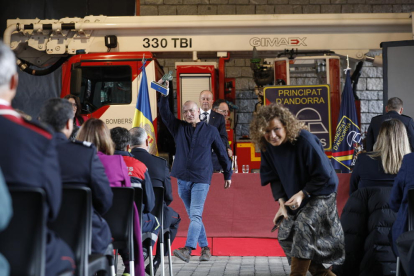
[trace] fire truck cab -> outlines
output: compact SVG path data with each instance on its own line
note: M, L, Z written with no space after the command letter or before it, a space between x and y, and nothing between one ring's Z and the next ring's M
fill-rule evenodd
M101 118L111 128L116 126L131 127L139 85L143 57L149 61L145 65L149 84L161 78L163 71L155 58L193 60L195 67L201 56L207 58L219 58L216 98L223 98L225 89L225 61L229 58L251 58L254 46L260 59L271 58L275 61L270 65L275 73L274 86L278 78L289 84L289 65L293 62L285 62L282 67L275 59L279 54L287 49L294 48L303 55L310 54L315 55L315 51L325 50L328 54L321 54L320 60L327 55L343 57L347 55L354 60L364 60L366 52L379 49L382 41L392 41L413 40L413 35L411 14L396 13L392 14L330 14L268 15L184 16L157 16L123 17L89 16L82 18L65 18L53 20L25 19L12 19L7 22L8 26L4 34L4 41L17 55L20 68L33 75L42 74L42 70L32 69L33 65L40 67L57 67L62 65L62 97L70 93L81 97L83 111L91 116ZM340 99L339 76L326 75L325 79L338 78L331 82L336 93L333 97L332 116L332 129L335 129ZM156 92L149 87L153 126L157 126ZM182 99L190 97L181 93L192 90L180 87L178 103ZM258 160L257 154L252 151L251 159ZM340 72L339 63L335 65L336 73ZM177 69L177 81L181 76ZM237 79L231 79L233 86ZM193 73L181 71L186 74Z

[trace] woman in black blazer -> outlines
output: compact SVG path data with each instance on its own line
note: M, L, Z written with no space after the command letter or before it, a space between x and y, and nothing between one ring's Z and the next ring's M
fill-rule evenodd
M403 123L396 119L392 119L383 122L376 142L372 152L362 153L359 155L355 166L353 170L350 182L350 195L358 189L366 187L379 186L385 186L392 187L395 178L401 166L404 155L411 152L406 129Z

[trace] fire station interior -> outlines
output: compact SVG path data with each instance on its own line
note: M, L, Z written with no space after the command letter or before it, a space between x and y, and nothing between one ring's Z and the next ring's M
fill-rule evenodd
M12 106L37 119L41 105L49 98L76 95L81 101L82 115L101 119L110 129L119 126L131 129L139 96L142 90L144 67L146 72L149 111L145 114L152 120L156 148L151 153L167 160L171 170L176 153L174 139L162 121L158 105L161 94L150 85L171 73L173 79L163 84L168 91L169 107L177 118L183 119L182 105L188 100L199 103L200 91L211 90L214 100L226 100L230 113L223 115L230 149L233 174L232 190L223 192L223 173L218 171L213 173L209 195L203 215L213 256L232 256L243 266L243 258L252 257L259 267L260 257L280 257L283 271L272 269L278 265L268 262L266 271L261 274L256 271L243 273L242 268L230 275L290 275L290 266L274 232L270 232L277 205L268 187L260 186L261 151L250 138L250 124L257 112L264 106L274 103L282 104L317 137L329 162L340 162L340 169L335 167L338 183L336 201L339 216L347 209L352 173L358 155L363 148L371 120L385 113L388 99L398 97L404 100L404 116L414 117L414 99L412 95L414 54L413 25L414 4L390 0L384 6L402 6L400 12L376 12L380 7L372 7L370 11L358 14L340 13L294 14L293 10L287 14L227 14L223 15L179 14L180 7L187 6L198 11L204 10L203 1L166 1L129 1L114 4L109 1L79 1L70 6L62 1L47 1L30 11L21 12L9 7L0 15L1 31L5 33L3 41L16 53L19 69L19 86ZM177 180L172 177L173 208L181 214L182 221L172 250L184 246L190 221L185 214L186 210L178 195ZM408 261L394 258L384 261L388 274L359 274L364 275L414 275L414 245L411 245ZM172 274L172 261L177 275L204 275L205 269L201 264L194 268L166 258L164 270L155 275ZM345 156L338 156L337 140L344 117L350 118L354 133L343 135L350 148ZM226 6L254 6L256 11L263 9L257 1L225 0ZM173 3L176 14L139 16L140 11L160 11ZM410 193L407 219L411 231L414 226L414 199ZM343 97L345 93L352 95L351 106L355 115L344 114ZM219 1L209 0L209 8L225 5ZM215 273L213 268L205 275L227 275L223 270ZM263 2L277 10L272 0ZM286 1L286 7L293 6L295 1ZM340 6L346 12L351 3ZM192 255L200 254L201 248L197 247ZM186 269L193 269L191 274L185 274ZM393 252L387 247L385 255ZM388 202L379 209L388 208Z

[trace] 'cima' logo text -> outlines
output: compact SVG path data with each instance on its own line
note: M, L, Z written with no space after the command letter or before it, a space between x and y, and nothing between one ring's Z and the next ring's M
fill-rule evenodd
M262 38L254 37L250 39L250 45L258 47L258 46L265 47L270 47L289 46L307 46L305 42L306 38L306 37L301 38L297 37L279 38Z

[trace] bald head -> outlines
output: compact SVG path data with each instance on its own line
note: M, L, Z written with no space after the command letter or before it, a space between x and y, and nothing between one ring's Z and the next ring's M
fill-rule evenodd
M199 99L200 104L200 108L204 111L207 111L211 109L214 101L213 98L213 94L211 91L207 90L202 90L204 91L201 91Z
M198 105L193 101L187 101L183 104L182 111L184 120L188 123L190 123L194 125L194 127L196 123L200 122L199 115L200 115L200 111Z

